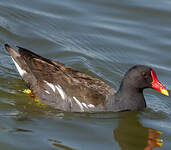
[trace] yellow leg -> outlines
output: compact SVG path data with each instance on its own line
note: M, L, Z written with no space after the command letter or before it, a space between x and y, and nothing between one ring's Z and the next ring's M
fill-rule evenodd
M35 98L35 96L30 89L27 89L23 90L23 93L29 94L33 99L35 103L36 101L36 104L43 106L47 106L45 104L41 103L41 101L40 100Z

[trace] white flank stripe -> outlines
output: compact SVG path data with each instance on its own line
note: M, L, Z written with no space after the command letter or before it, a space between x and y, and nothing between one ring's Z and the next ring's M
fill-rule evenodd
M82 111L84 111L82 104L79 102L80 101L76 99L78 98L74 97L73 98L79 106Z
M88 109L87 104L83 102L82 101L82 105L86 108Z
M92 104L89 104L88 107L92 108L96 107Z
M63 100L65 99L66 95L61 86L60 85L56 85L58 86L55 86L61 96Z
M44 91L48 94L50 94L50 92L46 90Z
M55 86L51 83L48 82L44 80L44 81L53 91L54 93L55 91Z
M11 57L20 75L23 77L23 75L27 73L27 72L20 67L12 57Z

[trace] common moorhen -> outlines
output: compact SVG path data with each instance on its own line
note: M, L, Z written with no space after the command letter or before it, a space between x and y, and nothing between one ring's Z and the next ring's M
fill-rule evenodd
M90 112L109 111L116 112L128 110L141 109L146 107L146 103L143 94L143 90L146 88L153 88L168 96L168 92L164 86L158 81L155 71L151 68L143 65L137 65L128 70L123 79L121 83L120 87L118 91L116 91L111 87L104 82L98 79L85 74L75 70L58 62L42 57L22 47L18 47L18 52L7 44L4 46L11 56L17 68L19 73L26 84L31 90L38 99L43 103L64 111L79 112Z

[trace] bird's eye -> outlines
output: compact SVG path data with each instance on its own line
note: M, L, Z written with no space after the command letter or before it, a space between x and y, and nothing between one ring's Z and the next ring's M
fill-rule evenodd
M142 72L142 76L143 78L147 78L148 77L146 72Z

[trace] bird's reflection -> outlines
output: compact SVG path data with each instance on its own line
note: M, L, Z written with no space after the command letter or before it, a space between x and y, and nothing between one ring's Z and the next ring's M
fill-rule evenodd
M121 149L124 150L153 150L158 147L161 147L163 143L163 142L160 138L161 132L157 130L144 127L139 121L138 118L138 112L129 112L127 113L120 113L119 116L118 126L114 131L114 137L120 146Z

